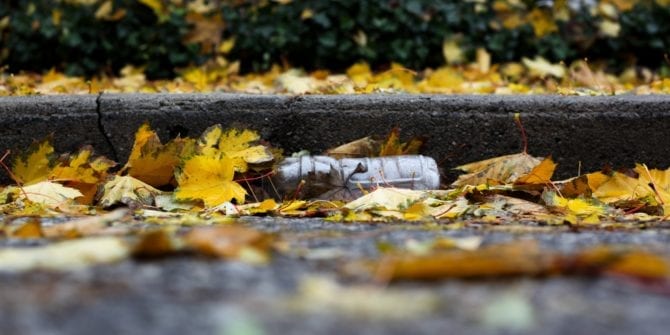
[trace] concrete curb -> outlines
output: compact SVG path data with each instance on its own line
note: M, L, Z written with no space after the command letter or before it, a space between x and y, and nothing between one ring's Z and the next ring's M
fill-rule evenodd
M670 96L623 96L601 97L429 95L269 96L222 94L104 94L100 96L53 96L0 98L0 136L3 148L20 148L52 132L57 150L72 151L84 144L93 144L97 152L124 162L130 152L135 130L144 122L148 120L164 140L177 134L197 136L207 127L215 123L256 129L268 140L289 152L305 149L318 153L332 146L372 134L384 135L394 126L401 126L403 136L422 135L429 137L425 153L435 158L441 166L448 169L463 163L521 151L521 139L513 121L513 113L520 113L528 133L530 154L539 156L552 155L559 164L557 177L576 176L580 164L582 171L596 170L608 164L614 167L633 166L637 161L665 169L670 163Z

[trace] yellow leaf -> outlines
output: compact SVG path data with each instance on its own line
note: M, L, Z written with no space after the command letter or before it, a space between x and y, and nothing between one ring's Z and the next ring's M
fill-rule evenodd
M360 211L368 209L381 208L389 210L401 210L406 209L414 203L419 200L426 197L426 192L414 190L397 188L385 188L381 187L347 204L343 207L351 210Z
M139 0L139 2L143 4L152 9L155 15L162 21L165 19L165 8L163 4L163 1L159 0Z
M584 224L596 224L600 222L600 217L606 213L604 206L593 201L593 199L580 198L568 199L563 197L552 191L553 192L547 192L543 195L543 199L548 206L562 210L564 215L565 220L573 224L583 223Z
M417 221L424 220L432 216L430 214L430 209L427 205L422 202L416 202L410 206L405 210L403 212L403 219L409 221Z
M274 199L270 198L263 201L262 202L252 203L237 206L237 209L241 214L246 215L267 214L279 208L279 206Z
M58 160L60 161L52 170L48 176L49 180L61 182L66 186L76 188L83 194L83 198L77 200L83 204L91 204L97 190L97 183L103 180L107 177L107 171L112 167L116 165L116 163L104 157L97 157L91 161L93 150L91 146L85 146L73 155L64 155Z
M346 72L347 76L358 86L364 86L371 80L373 76L369 65L364 62L360 62L362 63L357 63L348 68Z
M455 37L456 38L451 38L447 39L443 42L442 49L443 55L447 64L454 65L462 63L464 59L463 49L459 46L458 42L459 38Z
M54 154L54 149L50 142L51 142L50 137L41 142L32 144L26 153L16 158L13 162L11 171L21 184L28 185L47 180L53 162Z
M34 218L8 233L12 238L29 239L38 239L44 237L44 233L42 230L41 223L38 219Z
M107 0L102 3L98 8L93 16L97 19L102 19L107 17L111 15L113 8L113 3L111 0Z
M327 150L327 155L338 159L345 158L372 157L376 155L380 150L378 141L368 136L339 146L331 149Z
M187 156L193 152L194 144L193 140L185 138L176 138L164 145L160 141L158 135L152 130L148 124L144 124L138 130L135 136L135 141L130 155L128 161L122 170L127 172L127 174L140 180L150 185L157 187L169 184L173 181L175 168L182 157Z
M100 205L103 207L108 207L120 203L128 205L132 204L149 205L153 204L155 196L163 192L137 179L130 176L114 176L114 178L103 185L103 194L100 200Z
M530 172L522 176L515 181L515 183L520 184L545 184L549 183L553 174L557 164L553 162L552 157L547 157L530 171Z
M202 200L206 207L212 207L227 201L236 200L238 204L243 204L246 193L246 190L233 180L234 172L234 163L232 159L226 156L220 157L216 157L197 155L185 161L178 171L176 175L179 186L175 191L175 198L178 200L190 200L195 199Z
M32 202L39 203L52 207L56 207L67 201L83 196L79 190L73 188L65 187L62 185L54 182L46 181L45 181L23 187L22 193L22 197L25 197Z
M653 205L662 204L670 204L670 169L666 170L649 169L644 165L637 164L635 171L638 175L638 178L634 178L622 173L615 173L606 182L602 183L592 195L605 203L610 203L622 200L642 200Z
M599 23L599 31L602 35L610 37L618 37L619 34L621 30L621 25L617 22L616 22L609 20L604 20Z
M464 80L463 76L459 72L452 68L448 67L443 67L427 75L427 78L420 82L419 85L422 91L429 93L450 93L460 90Z
M541 163L540 159L531 156L525 153L506 155L464 165L455 168L468 173L460 176L451 186L475 185L486 184L491 181L504 184L512 183L521 177L530 173L535 167Z
M385 142L383 143L378 156L408 155L418 154L420 149L423 144L423 139L418 137L412 138L409 142L405 143L400 142L399 128L396 127L391 130Z
M539 8L535 8L529 13L528 18L530 22L533 27L536 37L542 37L550 33L559 30L550 12L543 10Z
M261 137L254 131L246 129L244 130L230 129L224 132L219 124L207 129L203 134L198 142L198 152L205 156L214 157L220 157L224 156L230 159L236 172L246 172L248 168L248 163L255 164L265 163L270 161L274 158L272 154L265 146L259 145L251 146L252 143L258 141Z
M536 56L533 60L524 57L522 60L523 64L527 67L531 75L542 78L549 76L553 76L559 78L565 77L566 69L563 64L552 64L542 57Z
M232 50L234 46L236 41L235 37L231 37L221 42L218 48L218 52L222 54L227 54Z
M60 271L80 269L92 265L121 261L130 255L129 248L126 242L120 237L98 237L67 241L34 248L13 248L0 250L0 267L4 271L19 272L37 269L44 270L56 270Z

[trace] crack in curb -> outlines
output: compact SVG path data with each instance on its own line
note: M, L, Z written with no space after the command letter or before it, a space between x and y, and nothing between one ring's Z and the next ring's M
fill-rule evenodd
M101 103L101 99L104 92L100 92L96 99L96 112L98 117L97 120L98 129L107 143L111 150L114 161L119 162L117 151L113 143L107 133L103 124L102 120Z

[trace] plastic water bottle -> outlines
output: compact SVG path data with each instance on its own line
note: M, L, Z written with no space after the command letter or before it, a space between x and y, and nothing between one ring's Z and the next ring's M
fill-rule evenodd
M286 197L332 199L350 199L362 195L362 190L370 190L377 187L388 187L407 188L419 190L424 189L437 189L440 185L440 174L435 160L429 157L418 155L407 155L403 156L391 156L371 158L349 158L337 159L326 156L307 156L286 158L279 166L273 180L279 192Z

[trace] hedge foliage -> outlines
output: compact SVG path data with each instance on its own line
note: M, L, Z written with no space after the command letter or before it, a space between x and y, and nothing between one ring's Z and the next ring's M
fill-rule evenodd
M308 68L342 69L358 61L366 61L375 67L397 62L414 69L439 66L445 62L443 48L456 46L457 53L450 53L449 61L455 63L472 59L477 48L484 47L492 54L494 62L514 61L524 57L542 56L551 61L570 61L583 58L605 60L614 70L633 64L655 67L665 64L670 43L670 0L533 1L525 0L455 0L442 1L400 0L224 1L147 0L34 0L30 1L0 1L0 60L13 72L24 70L40 71L53 68L77 75L116 72L125 65L143 66L150 77L171 77L176 69L220 56L241 61L243 71L262 71L277 63Z

